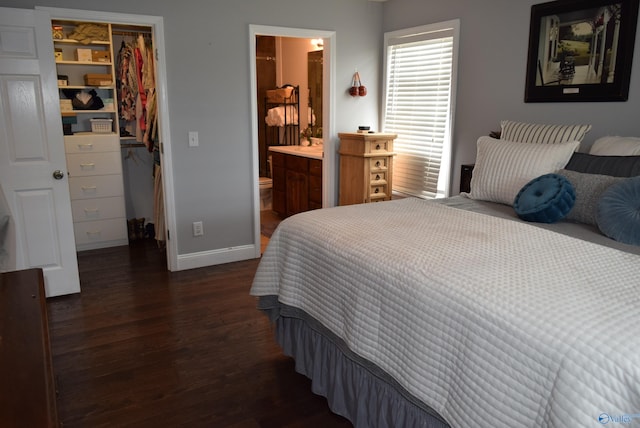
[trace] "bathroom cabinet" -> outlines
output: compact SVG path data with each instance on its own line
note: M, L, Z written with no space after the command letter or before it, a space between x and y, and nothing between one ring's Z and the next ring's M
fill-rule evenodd
M393 149L393 143L397 135L385 133L340 133L340 172L339 205L347 205L382 201L391 199L392 191L392 171L394 154Z
M272 204L273 210L282 216L287 217L302 212L322 207L322 160L299 155L271 152L273 173Z

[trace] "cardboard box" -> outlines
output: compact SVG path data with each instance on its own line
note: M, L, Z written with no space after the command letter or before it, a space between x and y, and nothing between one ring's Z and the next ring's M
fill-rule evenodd
M60 107L61 111L72 111L73 109L72 100L68 99L60 99Z
M55 48L54 53L55 61L58 62L63 60L63 53L62 49L58 48Z
M113 76L110 74L85 74L84 77L85 85L90 86L113 86Z
M92 53L91 49L81 48L77 48L75 54L75 58L77 61L88 62L92 62Z
M103 62L107 63L111 61L110 54L110 52L105 50L93 50L91 51L92 61L95 62Z
M58 85L59 86L68 86L68 76L66 75L57 75Z

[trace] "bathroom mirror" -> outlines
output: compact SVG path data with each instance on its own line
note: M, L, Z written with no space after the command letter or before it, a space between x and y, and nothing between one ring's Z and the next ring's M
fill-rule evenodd
M323 50L317 50L315 51L308 52L308 76L309 98L309 106L313 115L309 114L311 120L315 115L315 120L313 123L314 130L322 127L322 114L323 76Z

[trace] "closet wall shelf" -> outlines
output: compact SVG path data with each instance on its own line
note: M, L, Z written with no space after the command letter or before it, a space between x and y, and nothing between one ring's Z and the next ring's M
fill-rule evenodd
M121 143L121 148L133 148L146 147L143 143Z
M86 45L110 45L110 41L98 41L100 40L93 41L87 44L80 43L79 41L72 39L53 39L54 44L55 43L67 44Z
M65 86L59 86L59 89L96 89L111 90L115 89L115 85L103 86L99 86L79 85L69 85Z
M109 113L116 113L115 109L103 109L99 110L62 110L61 112L63 116L74 116L78 114L88 114Z
M60 60L56 61L57 64L74 65L85 65L104 66L111 66L112 62L89 61L84 61L66 60Z

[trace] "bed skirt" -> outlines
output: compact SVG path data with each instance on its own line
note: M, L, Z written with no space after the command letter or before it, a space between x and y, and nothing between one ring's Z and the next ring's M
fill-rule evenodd
M280 304L275 296L264 296L259 299L259 308L267 314L275 326L276 339L286 355L294 358L296 371L312 379L312 392L326 397L332 411L350 420L356 428L366 427L389 428L398 427L443 428L449 426L435 411L410 394L377 366L350 351L344 342L303 311Z

